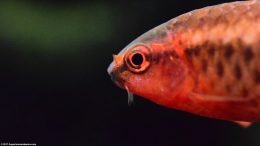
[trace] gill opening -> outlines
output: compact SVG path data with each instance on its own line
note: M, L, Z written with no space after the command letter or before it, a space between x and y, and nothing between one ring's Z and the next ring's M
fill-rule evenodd
M129 91L128 87L125 85L125 89L127 90L128 98L128 104L129 106L133 104L134 100L134 94L133 93Z

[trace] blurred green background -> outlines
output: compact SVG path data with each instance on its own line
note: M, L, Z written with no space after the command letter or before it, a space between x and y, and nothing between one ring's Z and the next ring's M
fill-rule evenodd
M1 66L0 87L0 143L37 143L37 145L55 146L59 145L96 146L137 146L141 145L158 146L184 146L188 145L211 146L255 146L260 145L260 128L258 124L246 129L240 127L232 123L195 116L188 113L167 109L136 96L133 106L128 106L126 92L115 86L105 71L112 60L112 54L118 52L125 46L137 37L148 30L170 19L188 11L210 5L228 1L165 1L147 0L139 1L135 0L129 1L88 1L40 0L36 1L28 0L10 0L8 1L0 1L0 62Z

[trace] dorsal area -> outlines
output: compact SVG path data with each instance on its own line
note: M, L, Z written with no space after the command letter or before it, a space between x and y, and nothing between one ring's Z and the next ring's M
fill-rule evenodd
M259 41L260 39L258 34L260 33L260 2L252 1L245 1L241 2L237 2L222 4L216 6L212 6L192 11L188 13L184 14L169 21L166 26L167 30L176 36L176 35L180 35L182 38L182 43L187 47L191 47L204 44L207 41L215 43L229 44L230 43L238 38L246 44L251 44Z
M166 29L174 35L173 37L179 36L179 43L182 47L183 55L190 69L190 73L194 78L196 82L196 91L207 94L225 96L232 98L241 97L251 97L260 96L260 87L259 83L260 73L260 49L259 45L260 39L260 2L252 1L246 1L242 2L236 2L209 7L192 11L173 19L166 23Z

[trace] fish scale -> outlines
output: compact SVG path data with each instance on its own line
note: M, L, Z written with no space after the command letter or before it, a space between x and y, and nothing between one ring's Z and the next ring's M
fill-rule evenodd
M227 44L237 39L237 36L241 36L242 41L246 43L251 45L251 42L255 40L259 40L259 36L255 37L256 33L260 31L259 24L260 18L259 20L260 14L260 4L254 4L258 6L258 9L252 9L250 4L251 2L247 2L249 6L242 5L239 3L231 8L229 7L224 10L220 10L223 5L216 6L212 8L213 7L204 8L206 9L202 11L206 11L204 15L200 16L201 10L196 10L194 11L179 17L168 22L164 25L169 25L171 26L169 30L165 30L177 34L182 34L182 41L184 41L186 46L192 46L202 44L207 41L218 44ZM241 6L239 5L246 7L250 7L250 9L244 13L241 11L234 12L229 9L235 9L236 5ZM246 33L251 36L244 37L242 35ZM213 12L218 14L212 15ZM251 12L254 11L254 13Z
M143 34L128 45L118 54L114 56L114 60L108 68L108 72L116 84L130 93L136 94L156 103L166 107L180 110L207 117L236 121L260 121L260 17L260 1L239 1L211 6L189 12L172 19L167 22L160 25Z
M241 46L237 46L227 45L225 46L213 45L211 46L197 46L196 49L188 49L191 53L187 53L186 57L189 62L193 64L192 66L194 71L195 77L199 86L197 90L199 92L205 92L205 94L216 95L220 96L224 95L231 98L231 97L236 98L240 97L242 98L250 96L255 96L258 94L256 88L255 88L256 92L248 92L248 90L255 87L260 86L251 76L255 76L254 71L259 69L258 64L260 56L252 56L249 58L245 58L249 56L244 55L245 50L254 54L258 54L250 51L253 49L247 47ZM200 83L205 83L207 86L206 92L203 87L200 87ZM196 54L196 50L200 50L200 55ZM236 49L235 47L241 47ZM235 51L239 49L241 51Z
M209 52L204 51L204 56L200 57L196 62L197 67L202 65L203 63L205 68L205 61L208 61L207 64L210 73L200 76L200 78L209 78L209 83L213 81L211 94L219 93L217 94L230 95L226 93L230 93L231 95L240 96L246 92L247 88L251 88L251 86L256 86L254 90L257 90L259 85L250 83L251 81L246 78L250 76L259 76L259 57L259 51L258 42L260 42L259 36L251 37L255 40L248 40L248 38L238 38L231 33L242 33L246 29L241 29L241 26L255 27L255 29L245 33L254 36L254 34L259 33L259 29L260 5L252 1L244 3L234 3L231 5L224 4L217 6L205 8L202 10L197 10L184 15L172 20L165 25L171 25L171 26L169 31L183 33L183 40L188 39L185 42L187 48L202 48L199 50L208 49L202 46L210 42L213 44L208 50ZM231 61L227 60L229 51L224 54L225 49L232 49L233 56L230 56ZM231 92L223 90L229 81L234 85L227 85L232 87ZM252 55L244 57L246 53L243 52L245 47L250 48L249 51ZM213 56L209 49L214 49L218 53ZM247 65L241 60L249 60L255 58ZM241 41L249 45L238 46ZM244 81L247 86L241 87L243 86L239 83ZM217 81L221 83L216 86L213 85ZM247 19L254 19L255 23L253 23ZM199 72L203 70L203 64L202 68L198 68ZM235 28L240 27L241 32ZM195 36L191 40L189 36ZM253 93L258 95L257 91ZM189 28L188 32L185 28ZM252 43L247 41L255 41ZM202 81L206 79L198 79ZM225 78L225 82L221 81ZM210 33L204 33L206 32L212 32ZM256 75L254 73L256 69ZM228 74L226 78L224 77ZM249 25L246 23L249 22ZM227 46L232 48L225 47ZM215 75L212 74L219 74Z

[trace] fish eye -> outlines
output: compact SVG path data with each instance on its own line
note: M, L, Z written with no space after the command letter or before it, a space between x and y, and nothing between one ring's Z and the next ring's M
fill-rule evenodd
M134 53L136 54L133 54L131 59L131 63L136 66L140 66L144 60L144 56L143 55L139 53Z
M150 58L151 54L149 48L143 45L138 45L129 50L125 57L125 62L130 71L134 72L135 73L139 73L144 71L149 67L150 63Z

